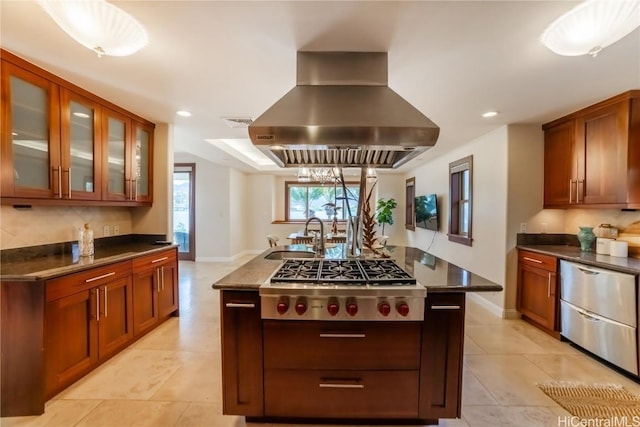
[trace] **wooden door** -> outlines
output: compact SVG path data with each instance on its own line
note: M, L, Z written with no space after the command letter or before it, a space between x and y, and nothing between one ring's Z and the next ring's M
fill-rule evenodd
M586 204L626 203L626 196L628 167L627 163L629 116L629 99L622 102L602 108L577 118L577 139L584 143L585 151L583 170L580 175L579 190L580 201Z
M46 309L47 329L45 352L46 364L45 395L49 397L79 378L91 369L93 365L97 363L99 355L98 350L98 315L100 295L97 288L85 291L47 303Z
M134 272L133 277L133 318L134 326L133 328L135 336L142 334L155 326L159 318L158 303L159 271L156 267L144 270Z
M1 138L1 189L3 197L32 198L46 198L53 199L62 197L62 171L60 149L60 130L59 87L50 81L25 69L3 60L2 67L1 97L2 101L1 124L2 131Z
M223 396L223 413L227 415L264 416L262 329L260 299L258 291L221 291L221 315Z
M521 263L518 264L518 284L517 309L521 313L541 326L551 331L555 330L556 294L556 273L529 265Z
M158 299L159 315L161 319L178 310L178 267L177 260L172 257L172 261L160 267L160 274L161 282L160 289L158 293Z
M465 293L438 293L427 296L425 311L425 318L423 323L422 356L420 378L420 400L419 417L426 419L453 418L461 416L461 398L464 331L465 301Z
M109 356L115 353L126 345L133 337L133 315L132 292L132 282L130 277L126 277L97 288L101 295L101 302L99 323L99 356L101 359Z
M62 168L62 198L77 200L100 200L102 192L102 145L101 122L101 108L99 104L83 96L63 88L61 92L61 146Z
M575 121L570 120L545 129L544 137L545 141L544 154L544 207L565 206L570 204L577 203L577 180L578 150L575 144Z

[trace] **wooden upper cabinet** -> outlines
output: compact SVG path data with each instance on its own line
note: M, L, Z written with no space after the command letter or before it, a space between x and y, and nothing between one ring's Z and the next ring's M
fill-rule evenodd
M153 198L152 164L154 124L147 121L1 49L2 56L1 111L2 130L0 147L2 167L1 196L4 203L31 203L91 205L120 205L131 206L152 204Z
M59 87L50 81L22 68L3 61L1 89L2 108L1 119L2 129L1 142L2 166L1 193L2 197L47 198L62 198L62 170L60 148L60 134Z
M634 90L617 96L542 126L545 136L545 165L544 204L545 208L585 207L589 206L619 208L640 208L640 91Z

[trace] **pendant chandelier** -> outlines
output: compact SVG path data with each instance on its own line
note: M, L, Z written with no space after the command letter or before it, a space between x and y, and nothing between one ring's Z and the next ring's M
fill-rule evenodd
M335 168L323 167L311 168L303 167L299 168L297 176L299 182L318 182L322 184L328 183L334 183L340 181L340 173L339 168Z
M147 32L137 20L120 8L104 0L38 0L39 4L66 33L83 46L95 52L100 56L104 55L117 56L128 56L143 48L148 42Z
M541 37L541 42L548 48L559 55L568 56L575 56L588 54L594 57L603 49L616 42L630 33L640 25L640 0L588 0L573 8L553 22L544 32Z

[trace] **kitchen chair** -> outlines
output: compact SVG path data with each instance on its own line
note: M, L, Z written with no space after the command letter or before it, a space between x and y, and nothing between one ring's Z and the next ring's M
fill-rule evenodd
M267 237L270 247L274 247L277 246L277 241L278 243L279 239L277 236L273 235L267 235Z

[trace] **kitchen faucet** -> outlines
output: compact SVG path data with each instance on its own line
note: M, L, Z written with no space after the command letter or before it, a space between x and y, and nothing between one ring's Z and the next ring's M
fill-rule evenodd
M314 216L308 219L305 224L304 234L307 235L308 233L308 225L312 220L316 220L320 225L320 238L318 239L317 235L318 234L314 233L313 245L313 249L316 255L324 255L325 246L324 245L324 233L323 222L319 218Z

